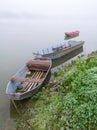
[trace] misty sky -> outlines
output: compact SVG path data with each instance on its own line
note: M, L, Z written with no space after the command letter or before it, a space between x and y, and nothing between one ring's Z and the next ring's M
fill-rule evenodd
M32 14L45 15L79 15L77 14L82 15L88 15L92 16L92 15L96 16L97 10L97 0L1 0L0 3L0 14L4 13L9 12L20 14L25 13L30 14L34 15Z

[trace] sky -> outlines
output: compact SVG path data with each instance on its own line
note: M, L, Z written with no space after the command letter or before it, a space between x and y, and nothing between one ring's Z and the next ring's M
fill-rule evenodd
M89 16L95 15L96 17L97 11L97 0L1 0L0 3L0 14L10 13L23 14L40 15L47 15L45 16L54 15L63 15L61 16L66 15L91 15Z

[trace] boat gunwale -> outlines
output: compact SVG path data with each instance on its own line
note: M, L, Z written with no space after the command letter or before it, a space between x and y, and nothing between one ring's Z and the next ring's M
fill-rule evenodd
M42 82L39 82L35 87L28 91L22 92L24 93L18 92L16 92L17 86L16 87L15 92L10 93L12 92L8 92L8 87L11 87L8 85L11 85L9 84L13 82L10 80L7 85L6 92L6 93L9 97L9 99L18 100L24 100L25 98L25 97L22 97L23 95L28 94L28 97L26 97L27 98L31 97L32 96L35 94L42 85L46 79L47 76L51 68L52 64L52 60L49 58L50 59L45 60L49 62L49 66L47 71L43 73L45 73L43 80L42 78ZM14 76L18 73L20 73L18 72L22 69L19 69ZM27 68L28 68L26 64L25 64ZM24 65L22 68L25 67ZM30 93L31 96L29 96ZM32 91L32 95L31 93ZM33 93L33 91L34 91L34 92ZM18 97L18 98L17 99L17 97Z
M53 53L42 54L40 55L45 57L48 56L49 58L49 55L54 55L60 53L65 52L66 49L66 51L71 49L77 46L83 45L84 43L84 41L79 41L80 43L67 48L63 48L63 49L56 51L51 52Z

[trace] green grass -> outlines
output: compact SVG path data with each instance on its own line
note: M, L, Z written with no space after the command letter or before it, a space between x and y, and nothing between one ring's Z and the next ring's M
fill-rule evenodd
M43 88L42 92L40 92L36 95L30 100L30 104L32 103L31 102L35 101L35 104L31 107L27 109L24 115L29 123L33 128L35 130L96 130L97 128L97 52L93 52L85 58L84 57L80 57L75 61L74 61L70 64L69 65L62 68L54 74L54 81L56 81L61 78L62 79L55 90L54 91L50 91L50 90L52 86L50 85L47 86ZM21 127L24 125L22 123ZM20 123L17 124L20 125Z

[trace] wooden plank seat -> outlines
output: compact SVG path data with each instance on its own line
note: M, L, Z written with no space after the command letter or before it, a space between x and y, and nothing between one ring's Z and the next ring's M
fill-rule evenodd
M45 67L41 66L40 67L36 66L30 66L32 67L28 67L30 71L34 70L38 71L42 71L47 72L48 68L49 67Z
M17 80L15 81L28 82L34 83L32 82L37 83L41 83L43 80L43 78L39 79L31 78L27 78L17 77L13 77L12 76L11 81Z
M41 65L45 66L49 66L51 62L50 61L42 60L31 60L26 63L28 66L36 65L40 66Z
M43 82L45 73L42 71L37 71L33 72L31 77L30 78L22 77L12 77L11 79L12 81L17 80L15 81L20 81L21 83L17 88L16 92L18 92L22 93L28 91L29 91L33 88L36 87L39 83Z
M50 67L51 62L50 61L42 60L31 60L26 63L26 64L29 70L31 71L35 70L36 71L43 71L47 72L49 67Z
M35 70L40 71L38 70L43 71L47 71L50 65L50 62L43 60L45 61L41 60L43 61L39 60L30 60L30 61L26 63L26 64L30 71L31 70Z

